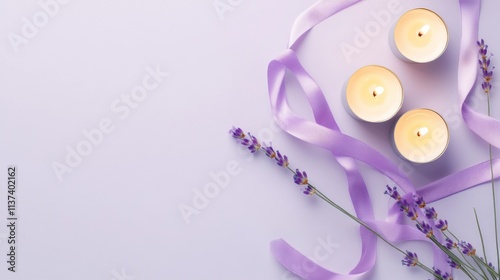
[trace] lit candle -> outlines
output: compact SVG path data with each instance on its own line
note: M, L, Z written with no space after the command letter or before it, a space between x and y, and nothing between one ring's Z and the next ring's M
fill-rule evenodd
M403 114L396 123L393 133L393 144L400 155L410 161L417 163L425 163L434 161L444 153L448 145L449 139L449 134L448 127L444 119L437 113L429 109L414 109Z
M376 123L386 121L393 117L401 108L403 100L403 88L398 78L393 72L382 66L371 65L360 68L352 75L347 82L344 89L343 99L343 103L347 111L354 117L368 122L372 122Z
M390 41L394 53L403 60L420 63L425 63L435 60L443 54L448 44L448 31L445 22L437 14L430 10L423 8L417 8L409 11L402 15L395 25L391 33L393 37Z

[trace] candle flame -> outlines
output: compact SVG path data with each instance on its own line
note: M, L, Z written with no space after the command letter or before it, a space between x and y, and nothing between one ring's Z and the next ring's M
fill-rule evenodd
M420 37L421 37L425 35L429 32L430 28L431 27L427 24L426 24L419 30L418 35Z
M429 130L428 129L427 127L424 127L420 128L417 132L417 136L420 137L421 137L427 134Z
M380 86L379 87L378 85L372 93L374 97L375 97L383 93L384 92L384 88Z

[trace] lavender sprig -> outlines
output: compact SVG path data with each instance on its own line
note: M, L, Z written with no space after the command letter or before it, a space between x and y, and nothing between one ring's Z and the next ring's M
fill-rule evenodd
M417 195L407 199L400 196L398 192L397 188L387 186L385 193L395 200L401 211L405 213L411 220L416 222L416 228L420 231L445 253L448 254L450 267L460 269L471 279L476 279L476 275L483 279L500 279L500 275L493 269L491 264L477 256L476 249L469 243L458 239L454 234L449 231L448 220L437 219L438 213L434 207L427 206L423 198ZM442 245L434 234L436 229L446 237L446 242ZM441 273L441 270L435 268L434 273L442 276L441 279L449 279L450 275ZM410 255L403 260L403 264L411 266L412 257L417 257ZM418 208L425 212L424 219L418 219ZM456 250L460 254L458 256L452 251ZM451 239L448 235L449 233L456 241ZM474 267L471 262L475 263Z
M492 87L491 82L493 78L493 71L494 67L490 67L492 54L488 55L488 45L485 44L484 39L480 39L477 43L479 49L478 53L479 59L478 61L479 65L479 69L482 76L483 81L481 85L483 90L487 97L487 112L488 116L491 116L491 112L490 95ZM495 190L494 179L494 174L492 160L493 160L492 151L492 145L488 143L489 151L489 157L491 180L491 188L493 201L494 223L495 232L496 254L497 260L498 274L500 274L500 258L499 241L498 234L497 211Z
M488 44L487 46L482 38L481 40L476 42L479 48L479 53L478 51L479 58L478 62L480 71L483 79L482 86L483 91L487 94L489 94L491 90L492 84L491 86L491 81L493 77L493 71L494 67L490 67L492 54L488 54Z
M310 196L312 195L316 195L329 204L361 225L390 246L404 255L402 262L403 265L413 266L417 266L425 270L431 274L437 279L442 280L446 280L445 276L437 273L419 261L416 253L414 253L407 251L405 252L392 243L383 236L357 217L351 214L326 196L310 183L306 172L298 169L293 170L293 169L289 167L289 161L287 155L282 155L279 151L275 151L271 144L261 143L250 133L245 134L241 128L233 127L229 132L229 134L243 145L247 147L252 154L260 150L261 150L271 159L275 160L278 165L285 168L293 173L293 179L296 184L303 187L303 193ZM401 197L395 188L391 189L388 187L387 193L396 199L401 199ZM412 205L415 220L418 218L416 209ZM422 200L420 205L425 205L425 202Z
M412 200L408 201L407 199L401 198L395 202L401 208L399 209L407 215L411 220L416 222L416 228L420 231L445 253L446 253L452 262L450 264L457 264L456 268L460 268L470 279L476 279L467 270L469 269L474 271L474 269L470 263L465 263L449 249L456 247L457 244L451 243L452 241L444 245L439 242L435 236L432 224L424 220L412 219L415 215L412 213L421 207L425 210L426 214L425 216L429 221L433 221L438 214L433 207L427 207L424 199L417 195L413 195ZM394 193L398 193L395 187L391 189L388 185L385 193L392 197ZM434 226L442 231L443 227L448 224L443 221L443 226L438 228L435 224Z

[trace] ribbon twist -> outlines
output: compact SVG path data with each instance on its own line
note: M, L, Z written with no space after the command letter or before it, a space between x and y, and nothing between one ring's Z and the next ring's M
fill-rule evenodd
M342 133L337 124L320 87L302 66L295 51L311 29L326 19L361 0L320 0L300 15L295 22L290 36L289 47L268 64L268 81L271 109L276 121L284 131L308 143L322 147L331 152L335 159L342 167L346 174L350 196L357 216L391 242L398 242L412 240L428 241L423 234L414 227L402 224L398 208L391 208L385 221L375 221L372 204L364 181L361 176L355 160L361 161L369 165L395 182L408 195L418 192L408 178L400 173L396 165L376 150L361 141ZM462 35L458 69L459 81L459 96L464 120L472 130L493 145L500 147L500 137L495 136L500 130L493 130L497 125L500 129L500 122L473 111L465 101L475 81L477 72L475 43L477 39L477 34L480 0L459 0L462 16ZM361 226L360 231L362 246L361 255L357 265L347 274L340 274L319 266L281 239L271 242L271 252L284 266L304 279L351 279L355 276L368 272L373 268L376 258L376 236ZM489 171L489 160L453 174L422 187L418 191L429 203L492 180ZM295 76L306 95L314 115L315 123L295 114L287 103L285 85L285 77L287 69ZM446 264L443 252L434 246L434 266L444 268ZM493 160L493 167L497 174L500 172L500 158ZM309 269L302 269L306 263Z

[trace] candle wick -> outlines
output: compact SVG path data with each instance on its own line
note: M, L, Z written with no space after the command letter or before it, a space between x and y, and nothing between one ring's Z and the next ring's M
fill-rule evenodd
M384 88L380 86L378 86L373 90L372 95L373 93L373 97L375 97L383 93L384 93Z
M422 37L428 33L430 29L430 26L427 24L423 26L422 27L419 31L417 35L420 37Z
M426 135L428 133L428 129L427 127L423 127L419 129L416 134L417 134L418 138L419 137Z

